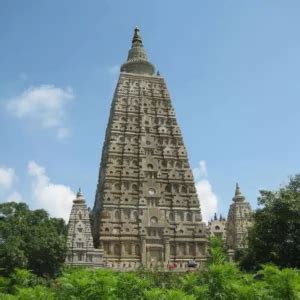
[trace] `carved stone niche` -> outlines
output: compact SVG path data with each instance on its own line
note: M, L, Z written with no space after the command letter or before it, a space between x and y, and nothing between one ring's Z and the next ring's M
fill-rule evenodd
M163 87L162 84L158 83L156 83L152 85L152 91L154 96L161 96L163 91Z
M142 159L142 169L145 171L158 171L158 165L157 160L156 160L153 158L147 157Z
M148 201L144 198L140 198L139 201L139 206L146 206L147 202Z
M119 199L118 201L118 196L117 196L110 192L105 192L103 196L104 202L108 204L109 204L112 203L110 204L118 203Z
M174 135L180 135L181 133L179 126L173 126L173 130L172 130Z
M156 182L156 180L150 179L148 179L146 183L145 181L143 184L143 193L145 197L160 197L160 188L159 183Z
M193 180L193 174L191 170L186 170L184 173L184 175L185 179L189 180Z
M185 230L186 229L181 226L180 225L177 229L176 227L176 234L180 236L181 235L185 235L186 234Z
M122 176L126 177L130 177L134 176L134 171L133 169L129 167L124 167L126 168L123 168L122 172Z
M172 169L169 173L169 178L172 179L182 179L182 177L181 177L179 172L178 171L173 169L173 171ZM178 192L177 190L176 192Z
M197 237L206 237L208 233L208 231L206 227L205 223L198 223L194 228L194 236Z
M121 148L117 142L111 142L109 146L109 151L112 152L118 152L122 150L122 146Z
M139 200L138 200L139 195L137 193L136 195L127 193L128 194L125 194L121 195L120 203L123 205L137 205Z
M183 157L181 156L185 157L187 154L185 147L181 146L178 148L178 153L179 157Z
M175 153L174 149L168 145L169 146L166 146L163 150L163 155L167 157L172 157L173 159L173 156Z
M117 176L118 174L116 172L116 168L114 166L110 166L106 168L105 172L106 174L104 175L109 176Z
M155 139L153 137L149 136L143 136L142 138L141 145L142 147L147 148L154 148L156 146L155 143Z
M138 106L139 104L139 98L138 98L134 96L135 97L130 97L128 98L128 102L129 106Z
M111 212L109 210L105 209L101 212L101 218L104 219L110 219L111 217Z
M168 205L168 202L163 198L161 198L161 200L160 198L158 203L160 206L164 206Z
M172 200L173 206L176 207L180 207L185 206L185 200L178 195L175 195Z

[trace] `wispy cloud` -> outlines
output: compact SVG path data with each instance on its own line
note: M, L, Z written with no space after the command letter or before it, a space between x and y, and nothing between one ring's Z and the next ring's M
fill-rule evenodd
M45 209L49 212L51 216L64 218L67 221L69 217L72 205L72 201L75 197L75 195L72 191L71 188L65 185L52 183L49 177L47 176L45 168L33 161L28 162L28 173L31 177L32 181L32 196L34 203L35 208L41 208Z
M197 180L202 177L207 177L208 175L206 166L206 162L203 160L199 161L199 165L198 167L193 169L194 178Z
M200 203L201 207L203 220L206 222L208 222L217 210L218 200L212 189L212 185L210 183L207 179L203 179L196 183L196 188Z
M9 195L6 199L5 202L16 202L18 203L24 201L22 195L19 193L15 191Z
M7 106L8 111L20 119L27 119L35 122L44 128L52 128L56 130L58 138L64 138L68 136L66 133L67 127L65 123L66 115L66 109L67 103L75 97L74 93L70 87L64 88L57 87L53 85L41 85L39 86L31 87L23 92L23 93L9 100Z
M63 128L59 128L57 134L57 138L61 140L64 139L68 138L71 134L70 129L65 127L61 127Z
M15 172L13 168L4 167L0 167L0 187L7 189L8 189L12 186L13 182L15 179Z
M45 168L33 161L28 162L28 174L30 178L32 187L31 194L25 199L27 200L31 199L31 208L35 209L39 209L39 208L47 210L51 216L63 218L67 221L69 218L73 200L75 196L70 187L62 184L54 184L47 175ZM13 168L1 167L0 170L0 186L1 200L5 202L21 202L25 200L20 193L16 191L14 182L16 177L15 172Z
M218 203L218 199L214 192L213 191L212 186L208 179L206 178L208 175L206 166L206 162L203 160L201 160L198 167L193 169L193 173L195 178L196 184L196 188L199 199L202 212L202 217L205 222L207 222L213 215L217 210Z

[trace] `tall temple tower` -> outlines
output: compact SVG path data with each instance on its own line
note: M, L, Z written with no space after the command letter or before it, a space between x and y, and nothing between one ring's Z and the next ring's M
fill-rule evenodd
M202 221L200 207L187 154L164 79L155 71L155 67L148 60L143 44L139 29L135 28L131 47L129 51L127 61L121 66L119 78L113 98L103 149L95 202L93 210L93 233L97 247L104 248L104 258L107 266L118 268L134 268L142 264L149 267L175 265L179 268L186 268L192 259L201 264L205 259L207 242L205 225Z
M249 202L247 202L245 198L241 192L237 182L236 187L235 194L233 198L233 202L230 206L227 219L226 232L226 242L228 249L237 250L246 247L246 238L248 234L248 229L252 224L253 219L252 218L252 212L251 207Z

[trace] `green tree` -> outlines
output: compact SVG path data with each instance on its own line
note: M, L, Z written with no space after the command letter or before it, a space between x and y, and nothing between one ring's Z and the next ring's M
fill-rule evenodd
M159 288L168 289L172 289L177 287L180 282L181 275L177 273L173 272L166 272L160 268L146 269L148 268L140 267L137 271L137 275L142 278L149 280L151 282L151 286L154 286Z
M261 264L269 263L273 263L281 267L293 267L300 268L300 174L291 178L289 183L285 186L274 192L270 191L260 191L261 195L258 200L258 203L261 207L254 214L254 226L249 230L248 244L248 248L240 255L241 265L244 269L251 270L257 270Z
M241 272L236 264L228 262L222 240L218 238L211 238L209 242L210 245L208 262L205 268L194 275L187 275L182 281L182 289L187 293L193 295L198 299L212 299L216 300L237 299L260 299L260 290L255 284L254 278Z
M152 288L152 289L144 291L144 299L147 300L162 300L163 298L164 291L162 289L158 288Z
M262 277L261 286L266 290L268 295L271 296L271 299L276 299L295 300L300 299L300 272L294 269L286 268L281 270L277 267L273 265L264 265L262 269L257 273Z
M223 241L218 237L210 237L209 240L209 248L208 264L209 265L215 264L216 265L221 265L225 263L226 260L227 262L227 257L225 251L225 247Z
M117 279L116 278L116 274L110 270L102 269L77 269L73 268L75 269L70 269L63 273L63 275L57 279L57 284L54 288L56 292L56 299L60 299L63 300L67 299L98 300L98 299L105 300L109 300L116 299L115 296Z
M118 280L116 288L116 293L117 299L124 300L128 300L143 299L143 296L145 291L150 289L151 285L150 281L144 278L142 278L135 273L120 273L118 277Z
M15 268L26 268L32 271L39 276L55 276L59 271L64 262L66 251L66 227L65 223L62 219L50 218L47 212L43 210L30 210L25 203L17 203L12 202L0 204L0 235L1 239L0 246L0 274L11 274Z
M54 292L52 291L48 288L44 286L38 285L32 288L22 288L18 289L18 291L16 295L16 299L21 300L52 300L56 299L55 296Z

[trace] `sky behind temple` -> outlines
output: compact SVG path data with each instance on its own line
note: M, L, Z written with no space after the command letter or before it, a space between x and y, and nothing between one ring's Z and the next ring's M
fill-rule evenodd
M188 152L191 166L195 172L196 182L205 219L209 218L215 210L225 216L234 193L235 183L239 182L243 193L255 208L260 189L276 189L282 184L287 182L289 176L299 172L300 154L299 128L300 124L300 34L299 1L144 1L61 1L34 1L0 0L0 197L1 201L25 201L33 208L46 208L53 215L67 218L74 193L81 186L89 205L93 206L102 148L113 93L118 76L119 66L125 61L135 25L139 26L149 58L166 80Z

